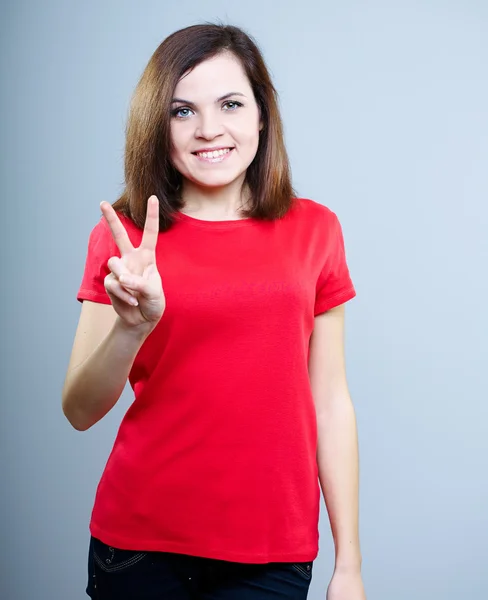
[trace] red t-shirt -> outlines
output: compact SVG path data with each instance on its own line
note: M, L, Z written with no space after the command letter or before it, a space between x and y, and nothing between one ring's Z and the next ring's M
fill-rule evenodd
M158 235L156 256L167 304L161 320L138 352L129 376L135 399L124 416L97 490L90 527L91 533L107 544L127 549L164 551L246 563L310 561L317 557L320 490L316 457L317 443L316 417L308 371L309 343L315 316L356 296L346 262L341 226L333 211L309 199L298 199L283 219L267 222L250 219L230 221L204 221L180 213L171 229ZM103 216L90 235L85 271L77 299L111 304L103 286L109 257L120 254ZM134 247L140 244L143 231L121 216Z

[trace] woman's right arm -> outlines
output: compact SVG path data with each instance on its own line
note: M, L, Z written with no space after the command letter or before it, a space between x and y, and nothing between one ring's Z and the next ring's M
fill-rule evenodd
M157 268L155 251L159 232L159 201L154 195L148 200L145 224L140 247L134 248L127 233L113 207L106 202L101 202L101 209L120 253L120 257L112 256L106 264L110 270L104 280L104 287L112 304L97 303L84 299L68 368L62 392L62 408L65 415L74 428L81 431L87 430L109 412L119 399L126 384L134 359L145 340L157 325L165 309L166 304L160 275Z
M106 415L118 401L125 387L132 364L141 346L155 326L149 323L135 327L126 325L114 310L113 306L85 300L83 303L69 364L62 392L62 406L64 414L75 429L84 432Z

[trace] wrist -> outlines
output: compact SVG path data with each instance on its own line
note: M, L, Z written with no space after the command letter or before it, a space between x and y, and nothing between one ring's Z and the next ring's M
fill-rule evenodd
M145 323L138 325L129 325L124 322L118 315L114 325L114 331L120 333L134 342L142 344L154 329L156 324L150 323Z
M358 555L345 557L343 556L336 557L334 572L347 573L356 573L361 571L362 563L362 558Z
M336 549L335 564L335 569L339 571L360 571L362 564L362 558L358 540L356 543L351 543L344 547L344 545Z

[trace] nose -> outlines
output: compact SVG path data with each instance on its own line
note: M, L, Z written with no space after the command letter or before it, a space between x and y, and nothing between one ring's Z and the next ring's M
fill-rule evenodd
M223 134L224 130L223 125L220 119L220 115L210 111L201 113L195 133L195 137L210 140Z

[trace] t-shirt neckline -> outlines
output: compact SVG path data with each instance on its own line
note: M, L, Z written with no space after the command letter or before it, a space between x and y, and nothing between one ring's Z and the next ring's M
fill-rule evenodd
M228 220L208 220L198 219L187 214L177 211L175 214L176 218L191 225L202 228L209 229L226 229L247 226L253 223L254 219L252 218L248 218Z

